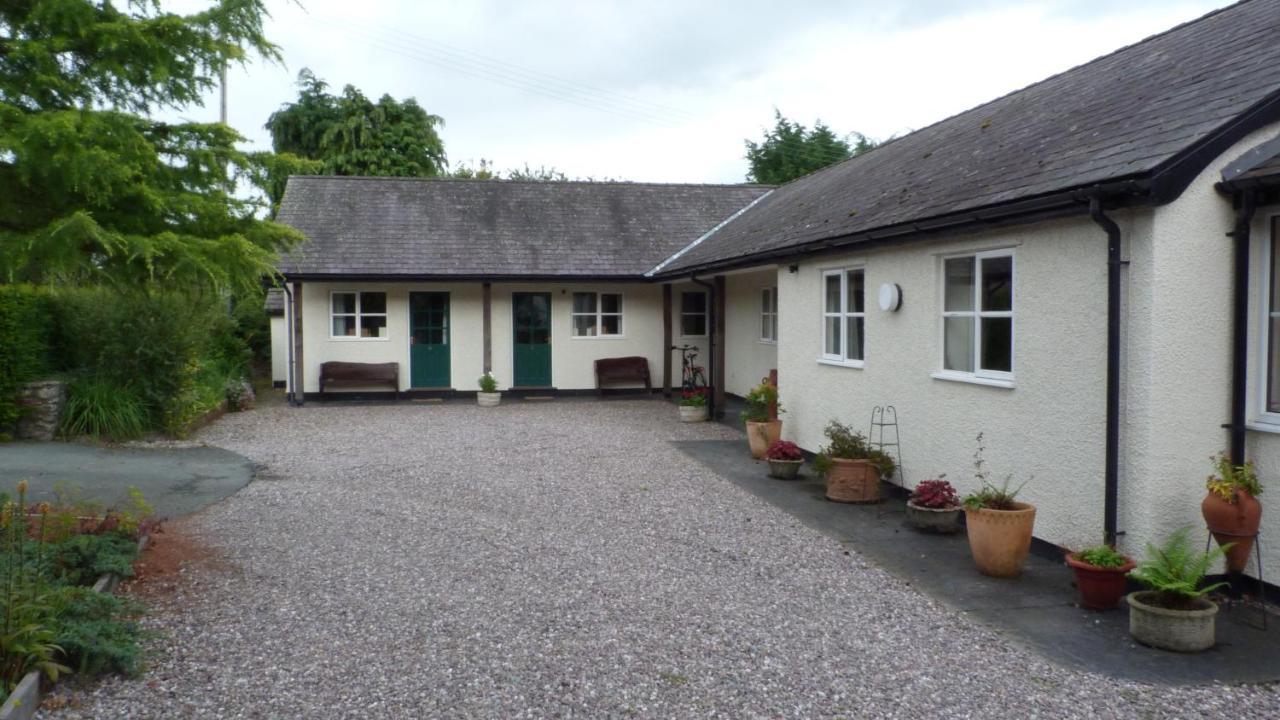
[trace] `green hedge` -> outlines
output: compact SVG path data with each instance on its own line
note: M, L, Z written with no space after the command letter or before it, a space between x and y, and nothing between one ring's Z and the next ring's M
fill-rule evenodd
M20 412L17 396L20 385L50 370L49 342L52 325L52 312L48 293L26 285L0 285L0 437L11 432Z

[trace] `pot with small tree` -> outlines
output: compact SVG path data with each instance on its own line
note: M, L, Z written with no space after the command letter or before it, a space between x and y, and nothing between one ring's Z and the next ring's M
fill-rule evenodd
M803 454L800 448L793 442L779 440L770 445L766 453L766 458L769 468L769 476L776 479L785 480L793 480L797 478L804 461Z
M1263 491L1251 461L1240 465L1233 465L1225 453L1219 453L1213 460L1217 472L1206 479L1207 495L1202 503L1201 509L1208 528L1219 545L1231 547L1226 553L1227 567L1232 572L1242 572L1245 568L1259 531L1262 507L1257 498Z
M744 398L746 407L739 415L744 422L752 455L756 459L763 459L769 447L780 439L782 423L776 416L783 410L778 402L778 394L777 387L766 379L750 390Z
M872 503L880 501L880 478L892 476L896 466L891 457L880 451L870 448L864 436L833 419L824 430L828 443L815 458L814 470L826 477L826 498L834 502L853 503Z
M966 496L963 501L968 539L974 561L980 572L991 577L1012 578L1021 575L1030 549L1036 510L1032 504L1017 501L1016 497L1024 484L1010 490L1011 475L1006 477L1002 485L997 487L990 482L984 459L983 433L977 436L978 447L974 455L975 478L980 482L980 488Z
M1162 547L1147 546L1146 557L1129 576L1151 589L1128 595L1130 633L1138 642L1153 647L1181 652L1198 652L1212 647L1215 642L1215 620L1219 607L1205 595L1227 584L1222 582L1201 587L1209 568L1229 551L1231 543L1204 552L1197 550L1189 536L1190 527L1183 527L1171 535Z
M501 393L497 391L498 386L498 382L491 372L487 372L480 377L478 382L480 390L477 394L478 405L482 407L493 407L499 405L501 398Z
M959 530L959 517L963 507L954 487L945 479L945 473L936 478L919 482L912 491L906 504L906 518L909 524L918 531L934 534L953 534Z
M1072 568L1083 607L1094 610L1110 610L1117 606L1125 594L1127 573L1135 567L1134 561L1106 544L1067 554L1066 564Z
M708 420L707 394L705 388L695 388L682 391L682 396L679 402L679 414L681 422L702 422Z

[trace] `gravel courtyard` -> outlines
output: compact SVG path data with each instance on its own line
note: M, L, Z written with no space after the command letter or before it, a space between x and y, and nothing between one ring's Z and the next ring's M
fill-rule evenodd
M470 718L1181 717L1274 718L1280 715L1280 688L1156 687L1131 684L1060 668L921 594L679 453L668 441L733 438L733 431L714 424L680 425L673 408L658 402L562 400L550 403L508 403L490 411L467 404L275 407L224 417L199 439L246 455L265 466L259 478L233 496L176 525L218 553L218 562L199 563L146 621L157 631L150 669L137 680L110 680L74 696L54 717Z

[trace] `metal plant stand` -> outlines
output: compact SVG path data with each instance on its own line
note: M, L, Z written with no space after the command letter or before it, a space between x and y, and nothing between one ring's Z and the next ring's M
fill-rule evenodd
M894 459L897 470L899 487L904 487L905 479L905 472L901 452L897 410L893 405L887 406L876 406L872 409L870 427L868 435L868 443L875 449L888 455ZM887 442L885 438L886 427L892 431L892 442ZM892 452L886 450L886 448L893 448ZM892 481L891 477L886 479Z
M1258 570L1257 580L1258 584L1257 600L1261 616L1261 629L1268 630L1268 618L1266 592L1263 570L1261 549L1260 532L1250 535L1243 535L1209 529L1204 551L1208 552L1215 539L1215 533L1230 538L1252 538L1254 552Z

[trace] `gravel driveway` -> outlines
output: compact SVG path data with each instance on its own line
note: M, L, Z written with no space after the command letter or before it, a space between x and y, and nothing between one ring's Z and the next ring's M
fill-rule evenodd
M466 404L271 408L225 417L200 437L265 464L266 474L232 497L183 522L180 527L225 555L225 562L200 564L147 622L160 631L150 669L138 680L108 680L79 697L56 717L662 718L977 717L1278 717L1280 694L1267 687L1162 688L1119 682L1058 667L939 604L683 456L668 440L731 439L734 431L713 424L678 425L673 408L654 401L564 401L508 404L489 411Z

